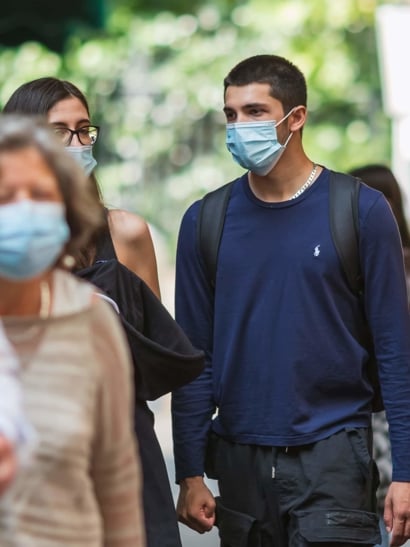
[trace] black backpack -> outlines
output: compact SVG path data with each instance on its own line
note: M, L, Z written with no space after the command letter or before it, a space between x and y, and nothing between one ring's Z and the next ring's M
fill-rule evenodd
M332 237L349 287L362 303L363 295L363 280L361 272L358 243L359 224L358 215L358 203L361 181L355 177L331 171L330 176L329 212ZM215 284L218 254L225 220L225 215L234 181L233 181L205 195L201 202L197 225L197 239L198 247L204 263L210 285L214 288ZM374 397L372 403L372 412L378 412L384 409L379 382L377 363L374 353L370 330L367 328L364 342L369 352L368 374L374 390ZM363 314L365 308L362 304Z

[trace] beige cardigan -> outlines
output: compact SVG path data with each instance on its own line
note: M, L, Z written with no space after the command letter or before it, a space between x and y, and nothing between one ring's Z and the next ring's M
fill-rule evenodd
M28 464L21 469L13 485L0 500L0 547L141 547L145 545L142 510L140 473L132 424L132 389L130 360L125 339L115 313L106 302L94 296L92 286L58 269L53 276L53 310L48 319L4 317L4 327L21 360L23 392L27 415L37 434L38 440Z

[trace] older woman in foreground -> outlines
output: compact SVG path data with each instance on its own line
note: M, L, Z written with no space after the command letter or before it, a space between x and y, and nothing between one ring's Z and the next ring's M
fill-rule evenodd
M137 459L131 414L132 388L129 356L123 334L114 312L107 303L95 295L93 286L79 280L63 268L85 243L101 223L101 211L88 190L84 175L46 126L30 119L4 115L0 119L0 311L6 334L19 357L25 410L36 433L37 441L28 465L21 469L13 483L0 501L0 544L4 547L15 545L38 545L42 547L143 547L145 543L140 495L139 463Z

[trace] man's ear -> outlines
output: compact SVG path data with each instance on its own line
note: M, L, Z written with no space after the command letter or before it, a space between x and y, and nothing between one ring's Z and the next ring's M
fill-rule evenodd
M306 121L307 117L307 108L302 105L295 107L292 113L289 117L289 127L288 125L290 131L294 132L298 131L302 129Z

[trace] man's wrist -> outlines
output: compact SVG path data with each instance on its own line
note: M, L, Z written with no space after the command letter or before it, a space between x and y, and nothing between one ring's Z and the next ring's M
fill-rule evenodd
M204 477L202 476L195 476L191 477L186 477L180 480L179 484L181 488L189 488L196 485L205 483L204 482Z

